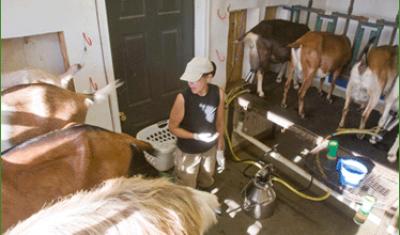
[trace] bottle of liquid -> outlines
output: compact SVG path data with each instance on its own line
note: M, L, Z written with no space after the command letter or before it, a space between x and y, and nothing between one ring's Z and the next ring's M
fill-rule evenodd
M364 223L367 219L369 214L372 209L374 204L375 204L376 199L374 197L370 196L364 196L362 199L362 204L360 208L358 210L353 218L353 220L356 224L360 225Z
M326 162L325 160L324 168L331 171L336 169L337 155L337 151L339 146L338 141L334 140L330 140L328 143L328 151L326 157Z

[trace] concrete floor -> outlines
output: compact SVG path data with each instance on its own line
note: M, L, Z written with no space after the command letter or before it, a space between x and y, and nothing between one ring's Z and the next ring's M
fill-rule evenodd
M277 201L273 216L259 221L262 225L261 231L257 234L292 235L316 235L357 234L358 226L353 222L352 218L347 217L337 209L327 203L313 202L305 200L299 197L280 185L274 185L277 195ZM218 216L218 224L205 234L210 235L218 235L227 234L232 235L247 234L247 228L257 221L246 214L242 211L238 212L234 218L225 213L228 207L223 200L230 199L240 204L242 203L241 190L249 181L242 173L243 169L247 166L244 164L237 163L227 160L227 169L221 174L216 175L216 183L215 188L219 189L217 195L222 205L223 210L222 215ZM250 155L243 151L237 153L243 158L252 158ZM255 169L250 169L248 173L255 172Z

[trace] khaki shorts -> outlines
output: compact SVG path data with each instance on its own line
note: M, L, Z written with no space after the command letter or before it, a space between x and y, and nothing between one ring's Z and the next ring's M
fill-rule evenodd
M177 148L175 158L175 169L176 183L194 188L198 186L202 188L208 188L214 184L214 180L213 176L215 171L216 157L216 145L206 152L197 154L191 154L182 152L179 148Z

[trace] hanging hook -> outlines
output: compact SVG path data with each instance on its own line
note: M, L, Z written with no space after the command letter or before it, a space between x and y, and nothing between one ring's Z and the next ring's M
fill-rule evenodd
M91 89L94 89L92 90L97 91L98 90L98 86L96 82L93 81L92 77L89 77L90 85Z
M85 41L88 46L92 46L92 39L84 32L83 31L82 35Z
M219 61L222 62L226 60L224 59L226 59L224 55L221 55L219 51L217 50L219 49L214 50L216 51L216 55Z
M227 13L225 12L223 16L221 13L219 8L217 11L217 15L220 20L225 20L227 17Z
M221 12L223 12L219 9L217 9L217 15L220 20L225 20L227 17L230 11L231 4L228 4L228 5L223 15L222 14Z

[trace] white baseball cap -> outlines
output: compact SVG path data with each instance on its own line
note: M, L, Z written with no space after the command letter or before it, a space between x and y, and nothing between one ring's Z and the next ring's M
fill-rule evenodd
M204 57L194 57L186 66L185 72L183 74L180 78L180 80L182 80L190 82L195 82L199 80L203 74L213 72L213 68L214 69L210 60Z

